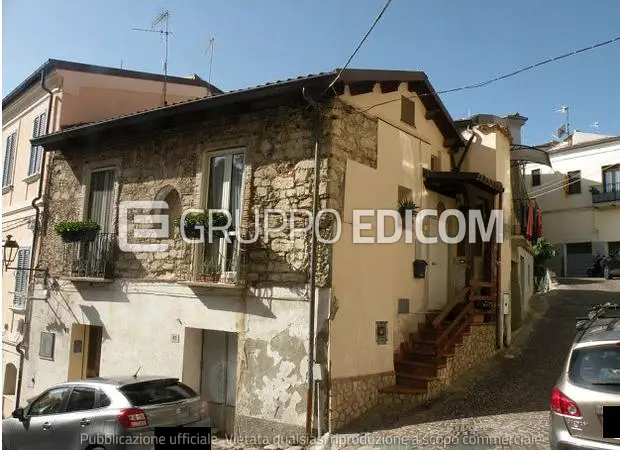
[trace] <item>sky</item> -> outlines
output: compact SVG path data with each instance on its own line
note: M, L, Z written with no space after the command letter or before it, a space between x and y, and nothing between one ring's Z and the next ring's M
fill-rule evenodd
M209 78L210 55L207 50L210 37L215 39L210 81L224 91L342 67L386 2L382 0L58 0L2 0L2 87L3 97L49 58L161 73L165 46L159 34L132 31L133 27L149 28L154 18L165 8L170 11L170 42L168 74L186 76L195 73L204 78ZM437 91L484 81L546 59L620 36L620 0L502 1L492 0L394 0L349 67L358 68L425 71ZM563 105L569 105L571 129L620 136L620 40L612 44L559 61L478 89L446 94L441 97L454 120L478 113L503 115L517 112L529 119L523 130L523 143L533 145L548 141L566 117L556 111Z

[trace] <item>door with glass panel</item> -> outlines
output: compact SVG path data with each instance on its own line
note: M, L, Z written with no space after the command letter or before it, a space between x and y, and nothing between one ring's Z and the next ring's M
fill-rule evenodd
M244 150L239 150L231 152L215 154L209 157L208 164L208 180L206 210L225 210L230 213L232 221L226 232L224 237L217 237L205 232L205 241L204 262L215 263L219 265L220 272L224 280L234 280L238 267L238 253L239 249L237 235L240 226L244 163Z
M616 192L620 192L620 164L618 164L613 166L605 168L603 171L604 185L604 192L609 193Z
M90 184L88 196L87 219L99 224L100 229L95 240L84 244L81 249L81 265L84 272L82 276L104 278L110 275L111 267L111 256L113 240L112 228L113 224L113 216L114 168L109 168L95 170L91 173Z

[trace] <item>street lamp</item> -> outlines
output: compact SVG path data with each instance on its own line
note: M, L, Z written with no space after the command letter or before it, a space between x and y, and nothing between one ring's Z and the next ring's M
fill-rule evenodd
M12 239L12 235L7 235L7 237L3 244L3 261L4 271L7 271L9 267L14 261L17 255L19 249L19 245L16 241Z

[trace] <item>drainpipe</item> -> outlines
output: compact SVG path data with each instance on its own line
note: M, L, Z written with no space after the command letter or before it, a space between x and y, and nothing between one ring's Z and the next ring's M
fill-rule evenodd
M26 341L29 336L29 328L32 310L30 298L34 287L35 271L31 270L29 275L29 279L26 306L26 318L21 341L17 344L16 349L20 356L16 393L15 406L19 407L23 377L23 369L25 357L25 351ZM41 213L38 203L43 198L43 186L46 164L46 149L43 147L42 161L37 196L32 201L31 205L35 210L35 214L33 234L33 248L30 267L32 269L32 264L39 258L36 258L39 247L37 243ZM53 92L45 86L45 70L41 70L40 88L49 94L49 99L47 113L47 117L45 134L49 134L50 126L52 119L51 115L53 103Z
M502 243L496 243L496 255L497 261L496 265L497 269L496 276L497 308L497 325L496 330L497 334L496 339L498 348L502 350L504 342L504 322L505 318L504 303L504 296L502 290L502 285L501 281L502 275ZM503 211L503 193L499 193L498 209ZM498 225L502 227L502 235L503 237L504 226L504 222L502 219L502 223Z
M319 164L319 119L320 111L317 103L308 96L304 87L302 93L305 99L311 106L315 114L313 127L314 143L314 178L312 210L312 217L310 257L310 265L309 322L308 382L307 408L306 419L306 433L308 438L312 438L312 427L314 394L314 380L313 373L315 357L315 318L316 290L316 265L317 239L315 226L316 224L315 219L318 214L319 192L320 167Z

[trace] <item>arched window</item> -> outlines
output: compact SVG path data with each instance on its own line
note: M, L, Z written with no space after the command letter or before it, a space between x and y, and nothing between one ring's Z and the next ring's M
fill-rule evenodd
M161 210L156 212L156 214L167 214L169 218L169 236L172 237L174 232L174 225L173 225L175 218L180 217L182 213L182 207L180 195L176 189L170 185L162 187L154 199L160 201L162 200L166 202L168 206L168 210Z
M15 365L9 362L5 367L4 385L3 392L4 395L15 395L16 391L17 369Z

